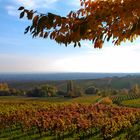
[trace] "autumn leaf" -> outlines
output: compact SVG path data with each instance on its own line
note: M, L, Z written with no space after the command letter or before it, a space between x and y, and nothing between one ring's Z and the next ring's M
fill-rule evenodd
M24 10L24 7L22 5L21 8L20 6L18 10Z
M20 7L19 10L23 10L20 14L20 18L24 17L26 11L28 20L32 20L30 33L31 32L35 32L31 35L38 37L43 33L44 34L40 36L42 37L47 39L48 35L44 35L46 32L50 34L51 35L51 39L55 40L57 43L62 44L62 43L66 45L66 46L74 42L74 47L79 46L79 42L82 40L89 40L93 42L95 48L102 48L103 45L105 41L109 41L113 42L114 45L120 45L121 42L128 41L126 40L132 41L137 38L140 34L140 20L139 22L140 14L140 0L124 0L126 1L118 0L109 0L111 1L103 0L98 0L94 1L90 0L80 0L81 6L77 11L72 11L65 17L51 13L45 14L40 13L40 14L36 12L31 10L24 10L24 8L25 7ZM34 29L34 31L31 30ZM54 34L55 31L55 36Z
M25 13L24 10L22 13L21 11L20 18L23 18Z

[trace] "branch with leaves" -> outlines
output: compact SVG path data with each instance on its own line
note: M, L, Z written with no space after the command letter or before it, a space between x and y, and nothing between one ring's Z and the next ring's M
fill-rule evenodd
M26 14L28 19L28 20L32 20L32 22L30 26L29 26L25 29L25 33L26 33L30 32L33 37L37 37L48 38L48 37L53 40L60 44L65 44L65 46L70 45L68 44L74 43L74 47L78 46L80 47L81 46L80 41L83 40L89 40L93 42L95 48L102 48L103 45L105 41L109 41L112 40L113 45L120 45L121 42L125 42L127 40L133 42L133 40L137 38L140 34L140 0L84 0L80 0L81 6L81 8L77 11L72 11L65 17L51 13L43 14L33 10L28 10L23 7L20 7L19 10L21 10L20 17L21 18L23 18Z

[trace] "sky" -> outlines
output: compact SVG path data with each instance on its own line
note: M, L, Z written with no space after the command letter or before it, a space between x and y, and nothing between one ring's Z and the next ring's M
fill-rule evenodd
M94 49L93 44L87 41L82 41L82 48L74 48L72 44L67 47L58 44L54 41L49 39L42 39L38 38L32 39L31 35L24 35L24 29L31 23L25 19L19 19L19 11L17 10L21 5L29 9L35 9L40 12L46 13L51 12L64 16L68 14L72 10L78 9L80 5L79 0L73 0L69 1L63 0L17 0L0 0L0 73L31 73L62 72L108 72L108 73L112 72L117 73L115 72L131 73L140 72L140 37L132 43L127 42L123 43L119 46L115 46L112 44L107 42L102 49Z

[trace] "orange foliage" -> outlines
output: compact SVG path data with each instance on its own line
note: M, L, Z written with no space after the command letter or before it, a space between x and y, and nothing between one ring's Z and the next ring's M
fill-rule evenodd
M0 83L0 91L9 91L9 88L7 83Z
M121 42L125 42L127 40L131 41L131 42L140 35L140 0L85 0L80 0L81 6L79 10L75 12L71 11L66 17L62 17L58 15L52 13L44 14L39 14L36 12L28 10L23 7L20 7L19 10L21 10L20 18L23 18L26 13L28 20L32 20L32 24L26 28L25 33L30 32L32 32L31 33L33 37L38 37L37 36L45 38L49 37L54 40L58 43L60 44L62 43L66 45L66 46L71 43L74 43L75 48L78 44L79 48L81 46L80 41L83 40L89 40L93 42L95 48L102 48L103 43L106 41L113 40L114 45L120 45Z
M108 97L107 97L103 98L104 99L100 102L103 104L109 105L112 104L112 100Z

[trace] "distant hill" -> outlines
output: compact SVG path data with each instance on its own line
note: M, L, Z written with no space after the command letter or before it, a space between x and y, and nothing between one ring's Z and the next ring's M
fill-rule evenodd
M100 88L105 88L103 89L107 88L120 89L126 88L129 89L133 86L131 85L138 84L140 87L140 76L138 75L130 76L131 75L127 76L121 77L114 76L116 77L110 77L97 79L89 80L83 80L79 81L79 80L75 82L78 84L78 85L84 88L91 86L95 85L93 86Z
M125 88L130 89L134 84L138 84L140 88L140 75L136 74L138 75L133 75L111 76L98 78L88 79L78 79L73 80L75 84L83 89L85 89L91 86L94 86L98 88L105 89L109 88L116 89L121 89ZM30 80L19 79L21 80L12 80L12 79L7 81L7 82L10 86L11 87L19 89L30 89L36 86L38 86L44 84L48 84L56 86L59 90L63 90L64 91L66 90L66 86L67 80L39 80L34 80L34 78Z
M32 74L28 73L24 74L20 73L22 74L13 74L7 73L9 74L4 73L2 74L1 72L0 77L0 82L4 81L5 82L9 82L14 81L18 82L37 81L52 81L69 80L77 80L92 79L96 79L110 77L114 77L114 76L118 77L122 77L130 75L130 76L137 75L135 76L140 75L140 73L36 73Z

